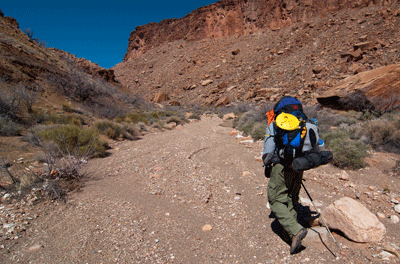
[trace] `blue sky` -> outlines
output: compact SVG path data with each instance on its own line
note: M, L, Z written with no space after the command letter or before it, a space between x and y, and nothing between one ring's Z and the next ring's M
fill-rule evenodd
M123 60L123 57L127 50L129 34L137 26L172 18L181 18L199 7L208 5L218 0L199 0L189 1L173 0L163 1L145 0L121 1L117 0L111 1L82 1L71 0L66 2L50 1L23 1L13 0L0 4L0 8L5 16L14 17L18 22L22 30L30 28L35 37L45 42L47 46L70 52L78 57L87 59L105 68L110 68Z

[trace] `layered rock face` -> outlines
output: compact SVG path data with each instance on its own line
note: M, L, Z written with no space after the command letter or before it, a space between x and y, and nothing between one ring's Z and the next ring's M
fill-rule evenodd
M180 19L168 19L164 20L159 23L151 23L147 25L139 26L130 34L127 51L124 57L124 61L136 58L148 50L167 42L171 42L177 40L199 40L209 38L225 37L235 35L246 35L254 33L256 30L265 28L276 29L285 27L301 21L306 21L315 16L322 16L326 13L336 11L343 9L365 7L373 5L383 6L392 4L396 0L328 0L324 1L310 0L304 0L300 1L292 0L224 0L211 5L200 8Z

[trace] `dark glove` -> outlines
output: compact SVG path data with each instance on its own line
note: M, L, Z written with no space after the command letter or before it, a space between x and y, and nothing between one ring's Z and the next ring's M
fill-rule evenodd
M272 165L270 164L264 164L264 174L266 178L270 178L272 169Z

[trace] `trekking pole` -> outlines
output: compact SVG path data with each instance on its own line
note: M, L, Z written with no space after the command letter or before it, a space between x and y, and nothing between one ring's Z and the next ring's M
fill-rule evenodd
M320 214L320 217L323 223L323 224L332 238L334 242L339 250L339 253L341 249L340 248L337 242L333 236L324 219L322 216L322 214ZM315 205L313 200L308 191L303 183L303 181L301 184L307 194L315 209L316 210L318 211L316 206Z

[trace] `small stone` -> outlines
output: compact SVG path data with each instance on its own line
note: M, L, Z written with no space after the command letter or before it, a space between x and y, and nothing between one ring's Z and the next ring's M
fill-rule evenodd
M378 211L377 216L378 218L383 219L385 218L385 215L383 213L379 212Z
M202 230L205 231L211 231L212 230L212 226L208 224L207 224L203 226Z
M11 199L12 195L7 193L2 197L3 202L4 201L6 201Z
M391 257L394 257L394 255L389 252L385 251L383 251L379 254L382 258L386 258L387 259Z
M400 204L397 204L394 208L394 210L398 213L400 213Z
M212 81L214 80L209 79L207 80L202 81L201 85L204 86L206 86L214 82Z
M255 142L252 140L243 140L239 142L241 143L239 144L251 144Z
M398 204L400 203L399 200L398 200L394 198L392 198L391 203Z
M33 245L35 246L31 246L28 250L29 252L33 252L38 250L44 247L41 245Z
M11 223L7 224L3 224L3 228L6 229L8 229L16 225L14 224L16 223Z
M340 174L339 179L346 181L349 181L349 176L347 172L343 170Z
M390 218L392 223L394 224L398 224L400 221L399 217L396 215L392 215Z

